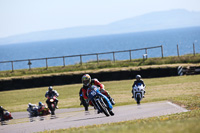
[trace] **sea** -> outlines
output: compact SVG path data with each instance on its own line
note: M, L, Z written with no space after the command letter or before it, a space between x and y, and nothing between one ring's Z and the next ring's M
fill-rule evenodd
M184 28L163 30L153 31L140 32L121 34L107 35L88 37L67 39L48 41L34 42L28 43L14 44L0 45L0 62L7 61L25 60L42 58L57 57L86 54L99 53L118 51L139 49L142 48L158 46L163 46L163 56L178 56L177 48L177 44L179 48L179 55L191 54L194 52L193 43L195 47L195 53L200 53L200 27L190 27L188 28ZM54 58L48 60L48 67L53 66L59 66L66 65L70 65L80 63L80 55L75 57L66 57L63 62L63 58ZM162 57L161 48L156 48L154 49L148 49L147 52L148 57ZM120 53L115 53L115 60L130 60L130 52L122 52ZM46 67L46 59L40 60L31 60L31 68L42 67ZM28 61L19 62L13 62L13 67L16 71L16 69L29 69ZM146 51L144 50L137 51L131 51L131 59L135 59L142 58ZM8 63L0 63L0 71L8 70L12 70L12 65L9 61ZM108 54L100 54L98 57L99 60L113 60L113 54L112 53ZM98 59L96 55L91 55L89 56L82 56L82 62L94 61Z

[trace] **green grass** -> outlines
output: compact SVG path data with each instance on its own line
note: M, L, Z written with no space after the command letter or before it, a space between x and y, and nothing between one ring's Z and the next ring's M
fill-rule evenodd
M174 56L175 57L154 58L150 58L146 60L141 59L137 59L120 61L115 61L115 62L108 60L102 60L98 63L95 61L90 61L81 65L80 64L70 65L64 66L66 67L61 66L53 67L49 67L48 69L44 68L34 68L30 70L28 70L28 66L27 65L27 69L17 70L13 71L15 72L9 71L0 71L0 78L10 77L17 76L33 75L48 74L59 73L68 72L72 72L90 70L97 70L105 68L111 68L130 67L142 66L151 65L172 64L181 63L200 63L200 54L196 54L196 56L190 55L186 55L178 57Z
M179 113L168 115L143 119L136 120L126 121L115 123L103 124L99 125L85 126L77 128L62 129L58 130L46 131L43 133L53 133L57 132L62 133L77 133L75 132L84 133L84 132L91 133L95 132L100 133L108 132L111 133L133 133L131 132L140 133L180 133L199 133L200 129L200 85L200 75L193 76L171 77L163 78L145 79L147 86L147 90L146 88L147 93L146 98L141 102L148 102L164 100L169 100L180 105L181 106L191 110L191 111L187 112ZM112 91L116 96L120 96L120 99L126 99L126 102L122 102L122 104L132 103L132 99L129 103L129 94L125 91L129 91L122 87L127 85L130 81L121 81L117 84L113 84L113 88L117 87L117 85L119 89L116 95L116 91ZM109 82L104 83L109 85ZM123 84L119 83L123 82ZM118 94L123 93L120 95Z
M146 98L143 99L143 103L159 101L166 100L176 101L178 103L186 105L188 109L192 108L196 104L200 103L199 101L200 91L200 75L196 75L194 76L168 77L162 78L158 78L144 79L146 86L147 84L146 93ZM11 111L25 111L28 103L37 103L40 101L44 102L47 100L44 96L49 87L41 87L39 88L35 88L18 90L6 91L1 91L0 94L1 95L0 100L0 104L6 108ZM135 103L131 97L131 87L133 83L133 80L123 80L119 81L102 82L105 86L106 90L108 90L110 94L115 100L117 104L115 105L125 105ZM70 85L54 86L54 89L60 93L59 100L59 107L62 108L80 107L79 104L79 99L78 95L79 91L83 84L73 84L75 85ZM190 100L190 98L196 98L196 100ZM185 98L186 103L183 102ZM190 103L187 102L190 101Z
M191 110L188 112L169 115L129 121L125 122L121 122L108 124L88 126L78 128L60 129L62 130L48 131L49 132L100 132L109 132L113 133L130 132L139 132L158 133L162 132L166 133L170 132L199 132L200 128L200 79L200 75L195 75L191 76L186 76L158 78L144 79L147 86L146 91L146 98L143 99L141 104L151 102L158 101L169 100ZM44 95L48 87L40 87L42 88L37 88L18 90L8 91L4 91L0 92L0 105L2 105L11 112L16 111L25 111L29 102L37 104L40 101L45 102L45 98ZM120 81L116 81L102 82L111 95L116 101L116 106L132 104L136 102L131 98L131 87L134 80L122 80ZM81 84L76 84L72 85L54 86L55 89L60 93L59 100L59 107L62 108L80 107L78 94Z

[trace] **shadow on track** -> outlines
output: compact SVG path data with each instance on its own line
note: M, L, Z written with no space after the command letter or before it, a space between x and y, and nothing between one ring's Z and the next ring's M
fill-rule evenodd
M93 119L97 119L101 118L101 119L106 117L107 116L103 116L99 117L101 116L98 117L86 118L79 119L67 121L65 122L76 121L83 121Z

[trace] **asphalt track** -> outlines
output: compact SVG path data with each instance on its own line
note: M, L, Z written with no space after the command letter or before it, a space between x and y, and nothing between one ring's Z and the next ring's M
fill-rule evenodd
M137 106L136 104L130 105L113 107L115 108L113 110L115 114L116 115L107 117L103 114L97 114L96 111L91 108L90 109L89 114L85 114L83 108L64 109L60 109L56 110L56 118L51 119L51 115L43 117L42 121L40 117L35 117L32 122L27 122L29 121L24 122L20 123L21 118L22 119L26 119L28 120L28 113L26 112L18 112L12 114L14 118L15 119L19 120L19 123L13 124L11 124L3 125L0 126L0 133L26 133L43 131L47 130L64 129L74 127L78 127L97 124L101 124L117 122L124 121L139 119L151 117L177 113L189 111L177 105L167 101L163 101L161 102L147 103Z

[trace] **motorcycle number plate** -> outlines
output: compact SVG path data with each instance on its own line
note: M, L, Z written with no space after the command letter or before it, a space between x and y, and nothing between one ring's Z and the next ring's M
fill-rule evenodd
M92 96L95 96L96 94L95 90L94 92L93 90L91 93Z

